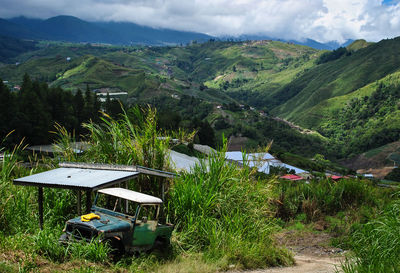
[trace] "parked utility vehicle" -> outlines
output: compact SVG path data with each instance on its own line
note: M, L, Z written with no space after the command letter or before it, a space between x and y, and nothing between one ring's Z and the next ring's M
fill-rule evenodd
M60 238L60 242L67 242L75 239L89 241L94 238L98 238L103 242L109 242L111 246L114 250L129 252L136 252L149 250L158 245L164 246L169 244L171 235L174 226L170 224L161 224L159 221L160 207L163 201L156 197L122 188L106 188L98 191L90 214L84 215L67 221L63 234Z

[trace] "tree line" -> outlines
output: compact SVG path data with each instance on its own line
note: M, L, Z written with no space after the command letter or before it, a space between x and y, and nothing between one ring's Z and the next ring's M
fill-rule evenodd
M109 99L102 105L95 93L90 90L88 85L83 93L79 88L74 94L59 87L49 87L46 83L31 79L26 73L23 78L23 82L19 91L12 91L0 81L0 140L4 139L6 135L13 131L7 138L2 145L9 145L20 142L24 138L26 144L32 145L47 144L51 142L54 135L50 133L54 128L54 124L58 123L65 127L68 131L74 132L77 139L84 132L81 124L89 120L98 121L100 114L100 110L113 110L110 112L120 111L120 107L115 111L117 102Z

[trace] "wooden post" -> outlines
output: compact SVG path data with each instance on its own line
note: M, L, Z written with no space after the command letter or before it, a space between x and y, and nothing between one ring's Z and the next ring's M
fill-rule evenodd
M78 215L81 215L81 195L82 197L81 192L81 190L78 190L77 193L77 211Z
M43 189L42 187L38 187L38 197L39 213L39 225L41 230L43 230Z
M91 194L91 190L87 190L86 193L86 212L89 213L90 213L91 205L92 207Z

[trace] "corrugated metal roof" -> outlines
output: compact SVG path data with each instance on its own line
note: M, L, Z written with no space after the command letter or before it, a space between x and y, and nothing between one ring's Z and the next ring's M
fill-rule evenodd
M205 154L210 155L217 152L216 151L216 150L210 147L210 146L198 144L194 144L193 147L196 150L200 152Z
M231 152L226 152L225 157L226 159L238 161L242 161L243 159L242 152L240 151L233 151Z
M189 156L181 153L176 152L171 150L170 153L170 160L173 165L174 168L179 171L184 171L191 172L191 171L195 166L195 165L200 163L200 161L198 158Z
M245 155L248 161L259 161L272 160L276 158L269 153L250 153ZM226 159L238 161L243 161L243 155L241 151L233 151L231 152L226 152Z
M143 204L161 204L162 200L159 198L149 195L137 192L122 188L105 188L107 189L102 189L97 192L101 193L106 194L121 198L135 202Z
M248 153L248 158L252 160L271 160L276 158L269 153L250 153L249 155Z
M90 189L92 190L115 184L132 178L138 175L139 172L118 171L108 170L83 169L78 168L59 168L28 176L20 178L14 180L14 184L21 185L64 188L71 189Z
M258 168L258 171L261 172L268 174L270 173L270 166L278 167L282 167L287 168L290 170L294 170L296 174L303 173L307 173L307 171L301 169L291 165L280 162L282 161L274 160L270 161L272 162L266 162L265 164Z
M54 153L56 152L58 148L57 145L51 144L53 145L40 145L30 146L26 149L36 152L49 153ZM91 145L85 142L74 142L70 144L74 153L81 153L89 149Z

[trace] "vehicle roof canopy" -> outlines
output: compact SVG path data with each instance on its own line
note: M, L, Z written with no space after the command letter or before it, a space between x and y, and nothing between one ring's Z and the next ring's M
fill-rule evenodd
M159 198L149 195L137 192L123 188L106 188L104 189L98 190L99 193L110 195L128 200L142 204L160 204L164 202Z

